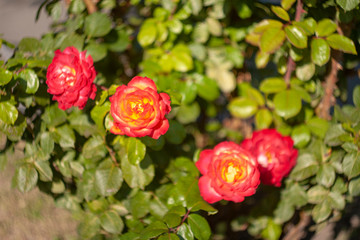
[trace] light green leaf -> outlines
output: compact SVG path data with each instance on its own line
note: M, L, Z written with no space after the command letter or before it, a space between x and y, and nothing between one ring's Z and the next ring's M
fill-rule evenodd
M193 15L198 15L202 8L202 0L190 0L191 7Z
M316 160L314 155L306 153L307 154L303 154L298 157L296 166L295 166L290 175L291 178L297 181L300 181L310 177L316 174L319 168L318 163Z
M256 54L255 60L256 66L258 69L265 68L268 63L270 58L270 54L268 53L264 53L260 51L259 50Z
M177 234L183 238L184 239L188 240L192 240L194 239L194 235L191 229L187 223L183 223L178 229Z
M46 154L51 154L54 148L54 141L52 137L49 132L45 132L41 134L40 140L40 144L42 151Z
M91 58L92 56L94 62L95 62L99 61L105 57L107 53L107 49L105 45L103 44L99 44L95 42L90 42L85 48L86 52L87 50L87 55L91 55Z
M307 81L311 79L315 73L315 64L310 62L309 63L305 63L299 66L297 66L296 71L296 77L303 81Z
M316 117L312 117L307 123L308 128L310 129L313 134L321 138L324 138L327 131L329 127L329 122L323 119Z
M336 3L342 8L346 11L350 11L358 6L360 2L359 0L336 0Z
M354 105L358 108L360 108L360 85L359 85L355 87L353 93L353 99Z
M279 21L270 19L266 19L264 20L263 20L256 25L253 31L255 33L259 33L257 34L263 33L267 30L271 28L275 28L280 29L283 27L283 23L282 23Z
M151 44L155 41L157 34L157 32L156 23L154 19L148 19L146 20L145 20L139 31L137 38L138 41L142 47L145 47Z
M200 22L195 26L192 37L195 42L200 43L204 43L208 40L209 36L209 32L208 25L204 22Z
M126 144L126 149L129 162L134 165L138 165L144 158L146 153L146 146L137 138L131 137L127 139Z
M291 44L300 49L307 48L307 36L303 30L303 29L295 25L290 25L285 27L285 31L287 38L290 42Z
M259 109L256 114L255 117L255 121L256 129L261 130L259 129L264 129L269 128L273 120L272 114L271 113L268 109L264 108L265 109Z
M346 133L343 129L341 125L342 124L334 124L329 127L329 132L328 130L325 136L324 141L327 145L332 146L337 146L342 144L342 142L339 137L344 134Z
M105 133L104 120L104 119L106 115L110 110L110 105L111 105L109 101L107 101L102 105L97 105L92 109L90 113L91 117L96 124L98 128L98 129L101 133Z
M122 173L119 167L115 166L110 159L106 159L100 164L95 173L95 188L98 193L103 196L110 196L115 194L120 188L123 180L122 175Z
M189 124L187 123L195 122L196 120L200 114L200 107L197 101L190 105L181 105L176 116L178 121L183 124Z
M297 0L281 0L281 5L285 10L289 10L291 7L296 1Z
M360 194L360 178L354 178L356 179L352 179L349 183L349 194L352 196L359 196Z
M95 12L85 18L85 23L84 30L86 35L93 37L100 37L104 36L111 31L111 20L107 14L99 12Z
M34 167L29 164L25 164L16 169L15 175L14 176L14 180L18 189L22 192L27 192L31 190L35 187L38 180L38 174Z
M274 98L274 100L275 112L280 116L285 118L289 118L297 115L300 111L302 106L301 99L300 95L295 91L293 90L286 90L284 91L276 94Z
M285 39L285 33L282 29L278 28L268 28L262 35L260 41L260 47L261 51L267 53L271 53L275 52L278 48L280 48L283 43Z
M175 46L171 52L171 55L174 69L180 72L186 72L192 69L193 67L193 59L192 61L191 53L188 47L182 44L179 44Z
M336 31L337 27L336 23L329 19L325 18L318 22L318 23L315 29L315 31L316 35L320 37L324 37L328 36Z
M347 153L343 160L343 163L342 163L344 174L350 179L355 177L359 175L360 173L360 153L358 150L357 152Z
M325 165L321 165L317 174L316 177L317 182L328 188L332 186L334 183L336 175L335 170L332 166L328 164L323 164Z
M218 98L220 94L219 89L215 80L212 79L207 77L208 76L200 76L195 78L195 83L197 87L197 91L198 95L206 100L211 101L212 101Z
M170 31L176 34L182 33L181 32L183 28L183 25L181 21L179 19L173 18L174 19L170 19L167 23L167 25ZM159 28L158 29L159 31Z
M236 117L241 118L248 118L252 116L257 112L258 108L258 106L256 102L250 99L243 97L238 97L233 99L232 99L228 106L228 108L231 114Z
M343 210L345 206L345 200L343 196L338 192L330 192L328 196L328 200L333 208L339 210Z
M36 93L39 87L39 80L37 74L31 69L26 69L22 71L21 71L19 75L19 78L23 79L26 83L26 88L25 92L29 94L31 94Z
M56 128L53 134L53 137L56 143L57 142L63 148L74 148L75 146L75 135L73 129L68 126L70 125L63 125L60 127Z
M315 205L315 206L312 211L312 215L313 219L316 223L319 223L325 220L329 217L331 213L331 209L328 203L322 203Z
M40 175L40 180L45 182L49 182L52 181L53 177L53 173L51 169L48 161L35 161L34 166L35 164L35 167L39 173Z
M328 62L330 58L330 47L324 39L319 38L315 38L311 40L311 56L312 62L318 65L318 66L322 66Z
M272 5L271 7L271 11L274 13L280 18L285 21L289 21L290 19L290 18L288 14L284 8L277 6Z
M268 78L262 81L260 85L259 89L266 94L269 94L281 92L285 90L286 88L286 84L283 78L271 77L273 78Z
M130 210L134 218L142 218L148 214L150 209L150 202L151 194L148 192L142 191L138 191L135 196L133 196L130 200ZM148 239L150 238L145 238Z
M215 36L220 36L222 33L222 26L220 22L216 19L209 17L207 18L206 19L206 23L208 24L208 28L210 33Z
M82 150L83 155L86 159L90 159L94 161L97 161L104 158L108 152L106 148L105 141L102 137L98 135L95 135L93 136L87 140L83 146L83 152Z
M326 38L327 43L329 44L331 48L342 51L348 53L356 55L357 53L354 43L352 40L342 35L336 34L332 34Z
M322 186L318 185L315 185L315 186L309 189L307 193L308 197L308 201L309 203L318 204L323 202L327 197L329 193L329 191Z
M292 133L291 132L291 137L294 142L294 145L299 148L303 148L304 147L309 143L311 139L311 135L310 130L306 125L299 125L294 127Z
M272 219L269 219L267 225L263 231L262 230L261 235L264 239L271 240L277 240L280 238L282 231L282 229L280 225L275 223Z
M11 81L13 75L12 72L6 69L0 68L0 86L4 86L5 85Z
M101 225L106 231L110 233L117 234L121 233L124 227L123 221L122 220L118 214L114 211L110 210L111 211L107 211L101 215L100 220Z
M18 117L18 111L16 107L8 101L2 101L4 102L0 102L0 120L4 122L5 124L14 125L14 124Z

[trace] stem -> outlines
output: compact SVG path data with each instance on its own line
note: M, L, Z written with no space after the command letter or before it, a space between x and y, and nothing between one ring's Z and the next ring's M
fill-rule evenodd
M175 232L177 232L182 224L185 222L188 217L190 213L191 209L188 209L188 210L184 216L180 224L179 225L178 227L177 225L177 229L176 227Z
M114 165L118 167L119 165L116 159L115 152L106 144L106 140L104 135L103 140L104 138L104 144L108 151L112 160L114 163Z
M83 1L85 4L87 8L89 14L91 14L97 11L97 8L95 4L92 0L83 0Z
M305 227L309 224L310 220L310 216L306 214L303 212L301 212L300 215L300 219L299 223L295 226L284 236L283 240L299 240L303 238L305 233L304 230Z
M285 82L288 88L290 85L290 80L292 72L295 70L296 65L292 58L289 55L287 65L287 69L286 73L284 77ZM298 0L297 3L295 17L295 21L300 21L302 13L304 13L303 5L302 0Z

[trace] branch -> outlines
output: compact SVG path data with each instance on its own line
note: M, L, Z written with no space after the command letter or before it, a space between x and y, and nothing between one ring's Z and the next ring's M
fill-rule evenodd
M310 220L310 216L303 212L300 213L300 218L299 223L295 226L284 236L283 240L299 240L303 238L304 236L304 228L309 224Z
M97 11L97 8L95 3L91 0L83 0L83 1L85 4L87 8L89 14L91 14Z

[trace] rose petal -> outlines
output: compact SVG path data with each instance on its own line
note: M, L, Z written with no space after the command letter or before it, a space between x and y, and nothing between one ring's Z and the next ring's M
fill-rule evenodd
M145 77L135 76L137 77L132 78L132 80L126 85L129 87L136 87L140 89L145 90L146 88L150 88L154 90L155 91L157 91L157 88L153 80L149 78Z
M217 193L211 186L211 179L207 176L204 176L200 177L198 185L199 185L200 194L203 198L203 199L209 203L214 203L221 200L222 198L222 196Z
M199 170L201 174L206 175L208 173L209 165L211 162L211 161L213 154L213 150L207 149L200 152L199 160L195 163L196 166Z

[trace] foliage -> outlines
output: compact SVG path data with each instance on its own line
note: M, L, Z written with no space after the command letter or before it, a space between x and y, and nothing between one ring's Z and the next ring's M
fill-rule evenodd
M24 193L38 187L53 197L58 206L70 210L80 222L79 233L82 239L209 239L211 235L236 234L246 229L250 235L267 239L277 239L289 233L286 223L296 224L311 216L316 230L332 221L339 220L344 208L360 194L360 114L360 86L355 87L352 94L346 87L347 77L357 75L359 43L359 1L331 0L282 0L273 5L265 1L235 0L144 0L119 1L113 0L79 0L65 1L47 0L39 7L45 9L54 21L53 30L39 38L23 38L11 58L0 63L0 170L4 167L15 147L23 149L24 155L18 162L12 185ZM261 186L255 195L236 205L224 201L210 206L199 194L198 181L199 173L194 163L198 160L200 150L212 147L221 141L230 140L239 143L253 131L268 128L275 128L284 135L291 136L299 153L296 166L282 184L281 188ZM146 76L154 80L159 91L170 95L172 110L168 116L170 127L166 134L155 140L149 137L135 138L115 135L109 132L110 97L119 85L126 84L136 75ZM75 107L62 111L47 92L46 71L57 49L63 50L70 45L81 51L86 50L95 62L97 93L95 100L89 100L83 111ZM0 38L0 45L13 46L8 42Z

